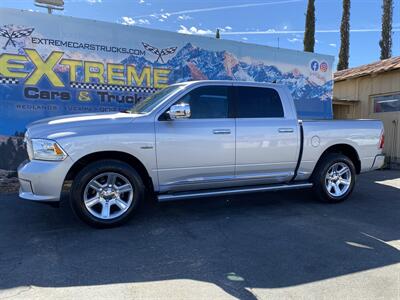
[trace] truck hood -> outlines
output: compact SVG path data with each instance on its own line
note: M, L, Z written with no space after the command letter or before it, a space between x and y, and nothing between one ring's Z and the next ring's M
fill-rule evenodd
M31 138L43 138L56 139L61 137L79 134L85 131L90 131L91 128L95 128L98 130L101 128L108 128L112 126L129 123L138 118L142 117L142 115L126 113L91 113L89 114L78 114L61 116L43 119L30 123L27 127L27 135Z

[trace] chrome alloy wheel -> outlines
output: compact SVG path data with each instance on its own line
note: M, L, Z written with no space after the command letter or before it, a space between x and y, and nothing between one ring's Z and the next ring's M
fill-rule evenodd
M351 177L351 171L347 164L340 162L334 164L329 168L325 178L325 185L327 190L330 195L334 197L338 197L342 196L349 190L351 183L352 178Z
M127 178L120 174L112 172L106 172L98 175L89 181L84 190L84 204L87 210L94 216L100 219L107 220L117 218L127 211L132 204L133 200L133 192L134 190L132 185Z

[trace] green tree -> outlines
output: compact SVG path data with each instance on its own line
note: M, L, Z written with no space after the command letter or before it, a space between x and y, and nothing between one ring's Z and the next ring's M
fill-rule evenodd
M304 39L303 44L304 42L304 51L309 52L314 52L315 38L315 0L308 0L308 3L306 17L305 26Z
M12 167L15 156L15 146L13 141L11 137L10 136L4 144L4 149L1 149L4 151L4 155L6 159L2 168L6 170L12 170Z
M5 142L0 142L0 169L11 170L16 170L19 164L27 158L27 154L25 146L21 138L16 139L10 136Z
M215 38L216 37L218 39L220 39L220 31L217 27L216 34Z
M392 30L393 8L393 1L391 0L383 0L383 4L382 8L383 10L382 19L382 23L381 40L379 41L380 49L381 47L381 52L380 59L386 59L391 57L392 51Z
M337 67L338 70L343 70L348 68L349 62L349 58L350 36L350 0L343 0L343 8L341 24L340 32L341 34L341 42L339 56L339 61Z
M8 155L6 143L0 142L0 169L6 169L8 167L7 163L8 159L7 155Z

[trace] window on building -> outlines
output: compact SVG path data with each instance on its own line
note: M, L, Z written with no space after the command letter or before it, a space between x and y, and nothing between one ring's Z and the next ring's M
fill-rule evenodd
M371 98L373 98L374 112L376 113L389 112L393 112L400 111L400 93L396 93L396 94L380 96L375 96Z

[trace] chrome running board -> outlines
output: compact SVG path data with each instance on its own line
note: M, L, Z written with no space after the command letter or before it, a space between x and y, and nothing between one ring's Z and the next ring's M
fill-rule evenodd
M239 194L260 192L284 190L299 189L311 188L314 184L306 182L308 183L281 184L277 185L254 186L248 187L234 187L227 189L221 189L190 191L171 193L159 194L157 197L159 202L166 201L185 199L190 199L204 197L222 196L226 195Z

